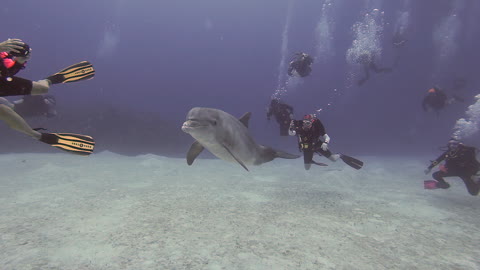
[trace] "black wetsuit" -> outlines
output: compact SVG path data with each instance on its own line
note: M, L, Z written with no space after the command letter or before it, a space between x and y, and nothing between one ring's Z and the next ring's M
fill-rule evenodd
M274 115L276 120L278 123L280 127L280 136L288 136L288 131L291 119L291 115L293 114L294 108L289 105L278 101L274 99L273 99L270 104L269 108L267 112L267 117L269 120L271 116Z
M294 129L299 139L299 149L303 152L304 158L304 164L309 164L313 163L313 156L315 152L328 158L332 155L331 150L324 151L321 147L323 141L320 140L320 137L326 135L325 129L323 125L319 119L315 118L310 129L306 130L302 128L303 122L302 120L293 120L294 122L293 131Z
M21 70L25 68L25 63L21 64L13 60L13 56L5 52L0 52L0 96L30 95L31 93L33 84L31 80L26 79L14 76Z
M432 93L429 92L424 98L422 102L422 107L424 111L428 111L429 107L437 112L442 109L444 108L447 103L447 97L445 93L443 91L439 89L434 89L436 90Z
M357 60L357 62L363 65L365 76L364 78L358 81L358 85L360 86L364 84L370 77L370 70L374 71L375 73L390 72L393 70L390 68L381 68L376 65L373 56L369 54L361 54Z
M22 102L14 105L14 111L23 117L29 117L40 116L53 117L56 115L55 106L54 104L48 104L46 101L45 96L41 95L36 95L34 96L30 95L23 97Z
M308 76L311 72L312 70L310 66L313 62L313 60L309 55L305 56L301 55L295 60L290 62L288 71L288 75L290 76L294 76L294 71L296 71L300 77L304 77Z
M437 187L444 188L448 188L450 185L442 178L456 176L461 178L464 182L469 194L474 195L478 195L480 187L472 178L480 169L480 164L476 158L476 148L463 145L464 144L459 144L457 149L453 151L447 151L445 152L435 160L432 163L428 168L431 169L444 160L445 160L444 170L437 171L432 175L434 179L438 181Z

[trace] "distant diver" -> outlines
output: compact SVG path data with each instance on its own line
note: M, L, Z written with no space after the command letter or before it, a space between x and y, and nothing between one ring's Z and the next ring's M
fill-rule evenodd
M362 86L370 77L370 70L374 71L376 73L387 73L392 71L392 68L379 68L375 62L374 57L372 53L363 53L358 57L356 61L363 66L364 71L365 73L365 77L358 81L357 85Z
M396 52L393 64L393 67L396 67L401 57L401 55L400 51L406 44L408 40L405 37L400 31L396 31L392 39L392 43L395 48L397 49L397 52Z
M400 31L396 31L392 39L392 45L393 43L394 47L399 48L405 46L406 42L407 44L408 39L405 38L404 33L403 35Z
M465 89L465 88L468 84L467 79L462 77L456 77L453 81L452 90L455 91L461 90Z
M31 95L39 95L47 93L51 84L65 83L89 79L93 78L95 72L91 64L85 61L71 66L42 80L37 81L33 81L14 76L21 70L25 68L27 62L31 55L31 47L19 39L9 39L0 43L0 96ZM88 155L92 153L95 145L93 138L89 136L67 133L42 133L38 131L39 129L32 129L20 115L8 104L2 103L0 106L0 120L2 120L11 128L50 145L68 152L83 155Z
M57 115L56 106L56 98L52 95L26 95L21 99L11 102L4 98L0 96L0 104L4 104L13 109L17 113L21 116L25 118L32 117L41 117L43 116L49 118L55 117Z
M440 166L439 171L434 172L432 176L436 180L430 180L424 181L424 185L425 189L435 189L439 188L444 189L448 189L451 185L445 181L443 177L460 177L463 181L470 195L475 196L479 194L480 187L480 183L477 175L480 170L480 164L476 157L479 151L475 147L467 146L455 139L451 139L448 143L446 151L435 160L431 162L431 163L425 171L425 174L429 174L433 168L445 160L445 164Z
M451 104L455 102L464 102L464 99L460 97L455 95L451 98L448 98L445 92L439 88L437 87L433 87L427 91L427 95L423 98L422 103L422 107L425 112L433 111L437 113L438 116L440 110L444 109L445 106Z
M273 98L271 101L267 111L267 120L270 120L271 116L273 115L279 125L280 130L280 136L288 136L288 131L291 119L293 118L293 114L294 110L293 107L279 100L280 99Z
M300 52L295 54L293 60L289 63L288 74L289 76L293 76L304 77L308 76L311 72L312 71L311 66L313 63L313 58L309 55L305 53Z
M363 168L363 162L352 157L342 154L334 154L329 150L328 145L330 142L330 138L320 120L313 114L309 114L304 116L303 120L292 120L289 129L289 135L294 136L298 136L299 144L298 142L299 150L303 152L304 160L304 166L305 170L309 170L312 164L323 166L327 166L326 164L317 162L313 160L314 153L318 153L318 154L326 157L332 161L336 161L339 158L351 167L357 170Z

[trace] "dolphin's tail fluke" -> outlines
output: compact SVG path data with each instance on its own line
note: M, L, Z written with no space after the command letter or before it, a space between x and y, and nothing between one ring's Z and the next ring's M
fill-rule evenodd
M299 158L301 156L299 155L291 154L289 153L277 150L274 150L276 155L276 158L293 159Z
M266 146L261 146L262 150L261 156L255 163L255 165L257 165L271 161L276 158L293 159L299 158L301 156L292 154L282 151L276 150Z

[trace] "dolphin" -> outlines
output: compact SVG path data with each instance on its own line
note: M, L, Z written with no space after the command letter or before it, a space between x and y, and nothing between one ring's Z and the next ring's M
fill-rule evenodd
M294 159L301 156L295 155L280 151L275 150L269 147L257 144L250 135L247 128L251 113L247 112L239 119L221 110L210 108L195 107L190 110L182 127L182 131L188 133L196 140L191 146L187 154L187 164L191 165L195 159L205 148L217 157L223 160L240 164L244 168L248 171L247 165L259 165L270 161L276 158Z

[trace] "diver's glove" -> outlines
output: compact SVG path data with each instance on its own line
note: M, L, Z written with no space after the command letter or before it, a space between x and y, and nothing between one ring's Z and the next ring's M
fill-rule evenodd
M290 122L289 128L290 130L294 130L295 126L295 122L293 121L296 121L292 119Z
M324 134L326 135L323 135L323 140L327 145L330 141L330 136L329 138L328 134Z
M328 143L325 142L320 145L322 146L320 146L323 151L327 151L328 149Z
M295 126L295 122L293 121L296 121L292 119L290 122L290 126L289 127L288 132L290 136L294 136L296 135Z

